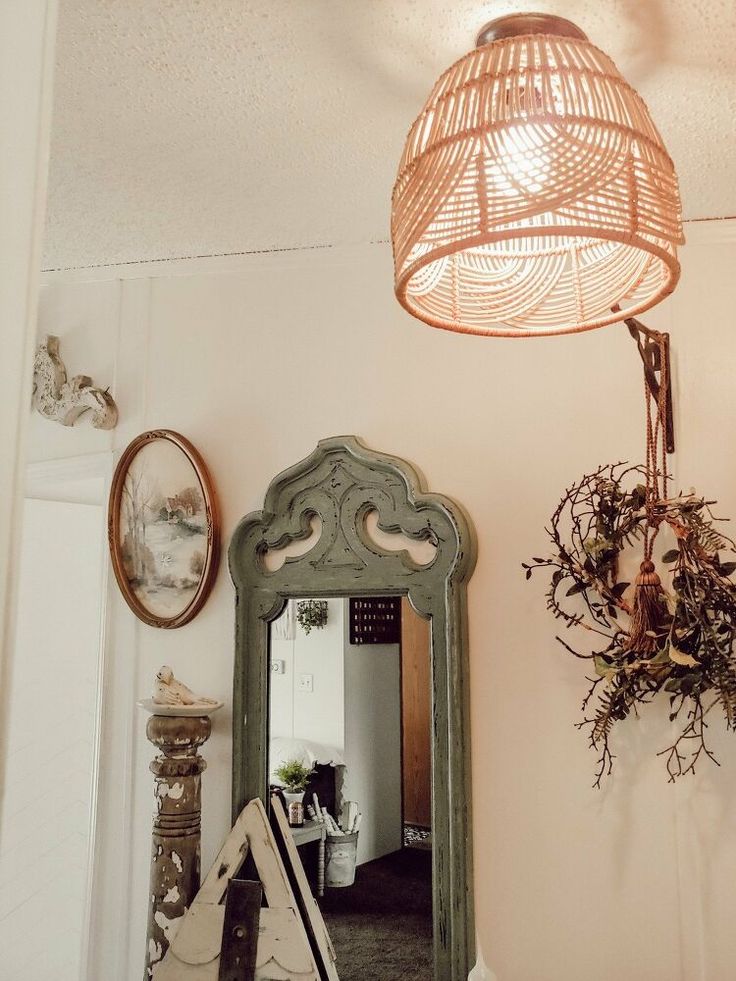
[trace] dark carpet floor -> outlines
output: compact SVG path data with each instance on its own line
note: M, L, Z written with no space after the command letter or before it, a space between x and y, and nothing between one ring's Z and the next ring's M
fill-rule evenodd
M407 848L358 867L353 887L327 890L320 904L337 956L337 969L341 981L431 981L433 976L432 939L431 851Z

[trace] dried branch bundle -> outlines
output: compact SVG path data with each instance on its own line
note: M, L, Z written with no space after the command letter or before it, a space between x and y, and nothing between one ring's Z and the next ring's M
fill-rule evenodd
M662 751L670 781L693 770L702 756L718 763L706 742L708 713L720 704L728 729L736 729L736 663L733 652L736 635L736 587L729 577L736 571L736 561L726 561L727 554L736 552L736 544L717 528L711 502L692 493L658 501L646 509L646 468L619 463L600 467L566 490L546 530L555 550L550 556L522 563L528 580L537 568L551 572L546 606L568 628L583 628L591 642L581 651L558 636L557 640L574 656L590 661L595 673L582 705L584 717L577 727L589 729L590 745L598 754L595 787L613 768L610 740L613 726L663 691L670 696L670 719L682 724L674 743ZM640 637L632 627L634 585L619 577L619 561L624 550L643 542L649 510L649 521L671 533L674 546L662 555L663 573L655 628Z

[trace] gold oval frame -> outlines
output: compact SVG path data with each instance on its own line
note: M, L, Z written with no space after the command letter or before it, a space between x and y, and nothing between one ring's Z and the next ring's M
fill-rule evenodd
M167 629L177 628L191 621L200 611L207 599L214 583L219 565L220 551L220 516L213 484L208 468L196 448L181 434L167 429L158 429L144 432L131 441L124 451L116 467L112 481L108 506L108 542L113 569L120 590L127 604L139 619L151 626ZM202 491L207 522L207 551L203 572L194 596L182 612L171 618L164 618L153 615L136 597L129 583L122 561L120 541L120 509L124 484L129 469L138 452L156 440L165 440L174 444L187 459L194 471Z

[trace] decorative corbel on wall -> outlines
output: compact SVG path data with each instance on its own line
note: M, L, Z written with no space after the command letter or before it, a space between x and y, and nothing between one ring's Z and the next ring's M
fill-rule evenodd
M65 426L73 426L80 415L88 410L92 411L92 427L109 430L115 427L118 419L117 406L109 392L93 386L92 379L84 375L76 375L68 383L66 368L59 355L59 338L49 334L37 349L34 364L33 406L42 416L50 421L56 421Z

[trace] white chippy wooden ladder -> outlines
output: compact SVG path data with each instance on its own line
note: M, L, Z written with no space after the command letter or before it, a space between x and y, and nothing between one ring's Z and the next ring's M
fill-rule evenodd
M256 798L246 806L239 816L162 961L153 970L153 981L217 981L225 913L224 898L228 885L250 854L261 881L267 906L261 909L256 960L255 981L339 981L335 965L335 955L320 912L310 891L279 800L272 804L300 895L301 905L295 894L262 802ZM302 914L302 908L314 941L313 949Z

